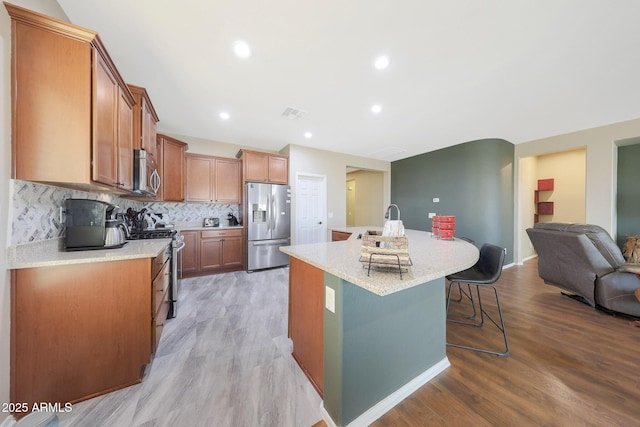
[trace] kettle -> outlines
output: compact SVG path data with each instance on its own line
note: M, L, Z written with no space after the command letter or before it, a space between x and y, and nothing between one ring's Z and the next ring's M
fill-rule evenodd
M238 226L239 224L237 217L230 212L228 215L229 226Z
M104 246L107 247L119 246L124 244L126 240L126 227L124 223L120 220L112 219L107 219L105 222L105 231Z

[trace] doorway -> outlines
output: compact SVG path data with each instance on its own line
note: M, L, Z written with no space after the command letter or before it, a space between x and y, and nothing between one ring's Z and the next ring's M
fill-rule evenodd
M347 168L346 181L346 220L347 226L382 226L386 207L384 204L384 173L378 171Z
M346 181L347 189L347 226L355 226L356 224L355 220L356 216L356 207L357 209L356 200L356 181L353 179Z
M296 240L295 244L305 244L326 242L327 238L326 209L327 190L326 189L326 176L322 175L308 174L299 173L296 177Z

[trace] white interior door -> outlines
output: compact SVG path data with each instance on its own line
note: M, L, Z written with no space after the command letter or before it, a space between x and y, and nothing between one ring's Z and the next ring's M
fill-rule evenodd
M326 211L326 176L321 175L303 174L298 174L296 186L296 244L302 244L326 242L327 238Z

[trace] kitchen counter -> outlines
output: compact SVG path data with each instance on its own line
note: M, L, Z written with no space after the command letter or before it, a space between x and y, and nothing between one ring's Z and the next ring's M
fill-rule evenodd
M243 229L243 225L233 226L224 226L222 225L218 227L204 227L201 220L196 222L176 222L174 223L176 230L181 231L189 231L212 230L219 230L224 231L222 230L237 229ZM226 222L226 220L222 222Z
M446 353L445 276L473 266L480 254L476 247L462 240L439 240L431 237L431 233L406 229L412 266L400 276L397 271L380 271L372 268L369 276L360 262L361 240L357 236L369 230L380 230L379 227L347 227L334 230L352 234L347 240L283 247L281 251L290 255L289 296L289 335L293 342L293 356L323 398L325 419L329 425L368 426L396 404L450 366Z
M171 239L131 240L123 248L113 249L78 251L68 252L64 251L64 238L57 238L20 245L8 247L8 269L18 269L76 264L125 260L141 258L153 258L161 252L171 243Z
M342 241L312 244L288 246L279 249L283 252L363 288L377 295L384 296L463 270L473 265L478 260L479 252L476 247L462 240L440 240L431 237L431 233L417 230L406 230L409 246L409 253L413 266L408 267L408 272L403 272L401 280L399 273L392 271L378 271L372 267L369 277L359 261L362 241L357 236L369 230L383 230L379 227L345 227L332 230L352 233L348 240Z

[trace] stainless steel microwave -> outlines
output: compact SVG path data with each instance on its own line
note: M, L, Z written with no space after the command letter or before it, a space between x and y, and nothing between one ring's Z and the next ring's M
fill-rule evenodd
M134 150L134 168L133 191L138 194L149 197L155 197L161 185L161 178L159 174L154 159L145 150L141 149L142 150Z

